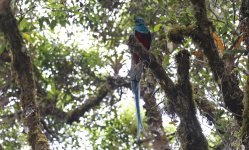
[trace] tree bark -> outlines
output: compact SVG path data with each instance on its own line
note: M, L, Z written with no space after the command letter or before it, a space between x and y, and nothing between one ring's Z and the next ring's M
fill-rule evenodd
M183 149L199 150L208 150L208 144L206 139L202 132L201 126L200 125L196 116L196 110L193 98L192 88L189 77L190 61L189 59L190 55L188 51L186 50L181 50L176 56L176 61L178 66L177 71L178 77L177 90L178 94L177 98L174 102L174 108L176 113L180 118L180 125L178 126L177 133L179 136L181 143L181 145Z
M50 149L47 138L42 132L40 125L40 120L39 111L36 100L36 88L33 75L31 60L24 45L23 39L19 30L17 24L16 20L11 11L9 5L10 0L0 0L0 31L4 33L4 36L7 40L9 42L11 53L12 70L15 75L16 79L15 80L21 92L20 98L23 111L24 120L25 126L29 128L28 139L29 143L33 150L46 150Z
M164 69L157 61L154 55L148 52L142 44L138 42L138 41L134 35L131 35L128 42L129 47L135 50L139 55L143 62L147 62L146 66L147 65L151 70L153 74L158 81L161 87L164 91L168 99L168 104L172 109L172 113L176 113L180 119L181 122L178 128L177 132L180 138L182 149L201 150L208 150L208 145L196 116L195 108L194 103L192 97L192 91L188 76L189 70L189 53L186 51L179 53L177 57L186 60L178 63L178 73L179 77L178 80L179 82L176 86L166 73ZM184 66L185 65L186 62L188 66ZM167 106L167 103L164 104Z
M222 91L224 99L224 103L233 114L237 120L240 125L241 123L242 117L243 103L242 105L243 94L242 90L239 87L238 79L236 77L231 71L232 70L226 70L224 63L220 57L219 58L218 50L214 42L213 36L212 35L213 29L212 22L208 20L206 11L206 7L205 0L191 0L191 1L193 5L194 13L196 20L197 29L198 35L198 39L193 40L198 41L199 45L203 48L204 52L204 53L207 57L209 62L209 65L211 69L215 79L219 86Z
M243 120L241 129L242 141L242 142L245 147L245 149L249 149L249 75L247 75L246 86L245 84L244 94L243 104L244 102ZM249 57L248 55L247 66L247 70L249 70Z
M144 107L146 111L147 121L147 123L149 127L150 133L151 133L153 137L153 141L152 145L153 149L158 150L168 150L170 149L168 140L162 124L162 114L156 100L155 95L156 89L155 85L156 81L149 70L146 70L145 74L146 78L145 81L141 81L141 94L144 101L145 102Z
M246 86L245 84L244 94L243 105L244 103L243 120L241 129L242 141L242 142L245 147L245 149L249 149L249 75L247 75ZM243 35L243 40L246 47L247 52L249 52L249 0L242 0L240 11L240 26L239 24L241 34ZM247 64L247 71L249 71L249 55L248 53Z
M217 47L215 44L214 39L212 35L214 28L211 21L208 20L207 15L205 0L190 0L193 6L193 12L196 19L196 24L191 26L185 27L176 28L172 29L169 33L169 38L174 42L180 42L176 39L183 39L184 35L190 36L195 43L202 48L204 53L208 59L209 65L213 74L214 78L222 92L225 105L234 115L239 125L241 125L242 121L242 116L243 106L242 102L243 98L243 92L239 87L239 83L237 78L235 74L231 71L231 67L226 66L225 64L232 64L226 61L232 61L224 58L224 62L219 55Z
M105 97L110 93L111 93L117 88L122 86L126 87L130 87L130 83L126 82L127 81L123 79L125 78L117 78L117 79L110 77L108 77L106 82L99 88L95 96L91 97L85 102L80 106L72 111L68 114L66 120L67 118L67 123L72 124L74 121L79 122L80 116L81 118L84 114L86 112L92 108L100 104Z

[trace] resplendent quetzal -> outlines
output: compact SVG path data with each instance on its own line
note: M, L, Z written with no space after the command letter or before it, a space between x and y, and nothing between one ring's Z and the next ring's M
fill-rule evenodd
M131 65L131 69L130 71L132 91L134 95L136 108L137 122L137 139L139 139L141 130L143 128L140 110L139 104L140 96L140 82L141 76L143 69L143 63L140 58L138 54L135 50L131 49L131 60L132 58ZM151 43L151 34L149 30L145 24L143 19L140 17L136 17L135 20L135 24L134 33L133 33L138 40L140 42L141 42L146 49L149 50Z

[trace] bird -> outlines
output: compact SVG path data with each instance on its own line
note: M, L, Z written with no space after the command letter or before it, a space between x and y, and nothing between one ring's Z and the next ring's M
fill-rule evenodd
M140 83L141 75L143 71L143 63L141 60L141 59L136 51L136 50L131 49L131 68L130 72L131 80L131 85L132 91L134 95L136 111L137 123L137 138L139 141L140 135L140 133L143 128L139 102L140 100ZM136 17L134 21L135 21L135 23L134 32L131 34L134 34L138 41L148 50L150 49L151 43L151 34L142 17Z

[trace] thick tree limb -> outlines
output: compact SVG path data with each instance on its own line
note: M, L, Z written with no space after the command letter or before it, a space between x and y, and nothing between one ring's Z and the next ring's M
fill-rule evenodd
M226 71L224 63L220 57L219 56L218 51L213 39L212 34L213 30L212 23L208 20L206 10L205 4L205 0L189 0L191 1L193 5L194 13L196 20L196 25L198 26L199 36L199 42L204 51L204 53L207 57L209 62L209 65L214 75L214 77L223 93L224 100L225 104L228 108L233 113L239 124L241 124L242 117L243 104L242 106L243 93L238 84L238 80L235 75L231 72L230 73L231 69L227 70Z
M13 70L16 76L16 80L17 84L20 88L21 92L21 103L24 114L25 124L29 129L29 143L34 150L48 150L49 148L48 141L46 137L42 132L40 127L39 114L39 110L36 101L36 92L35 85L32 68L31 61L26 49L23 43L23 39L20 33L15 19L10 9L9 4L10 0L0 0L0 31L4 33L4 36L8 41L10 45L11 49L12 64Z
M179 136L181 143L182 148L185 149L193 149L208 150L208 144L206 139L202 132L201 126L200 125L196 116L196 111L195 106L192 95L192 87L189 78L190 61L189 60L190 55L188 51L184 50L178 53L176 57L176 61L178 65L177 71L178 75L178 81L177 85L178 89L178 95L177 100L174 101L175 109L176 112L180 118L180 125L178 126L177 133Z
M164 69L161 64L158 63L155 56L150 53L148 53L144 46L139 42L138 41L134 35L131 35L128 42L128 46L131 47L137 51L145 64L149 67L161 86L168 98L174 99L177 97L176 92L177 94L176 88L173 82L166 73Z
M40 112L42 117L51 116L55 117L56 118L62 122L70 123L70 124L75 121L79 121L79 118L83 116L85 112L86 112L93 108L94 107L99 105L108 94L113 92L116 88L123 87L130 88L130 82L125 78L118 78L108 77L105 83L100 87L99 91L95 96L91 97L85 101L82 105L75 109L70 112L66 112L56 107L56 99L52 99L51 97L48 97L47 92L39 86L38 82L37 84L38 100ZM6 124L10 124L17 119L20 118L21 113L24 113L21 111L17 113L19 114L11 114L7 116L0 116L2 119L6 120L6 122ZM12 122L8 122L7 120L9 120Z
M145 102L144 107L146 111L147 121L148 126L151 133L154 137L152 140L153 140L153 144L152 145L153 149L157 150L162 149L166 150L170 149L168 140L162 124L162 114L156 102L155 93L154 93L156 89L156 81L149 70L146 70L145 74L146 78L145 81L141 81L141 95L144 101Z
M113 79L115 78L108 77L106 82L101 86L96 94L96 96L90 98L79 107L71 112L70 113L67 117L67 123L71 124L71 123L75 121L79 121L80 117L81 117L85 114L84 113L88 111L95 106L99 105L102 101L108 94L113 92L116 88L124 86L129 88L130 84L126 82L123 78Z
M222 60L219 56L217 48L215 45L214 40L212 36L212 23L208 20L206 12L205 1L206 0L191 0L192 4L193 4L194 12L196 20L196 24L198 27L198 29L200 37L200 46L204 49L204 53L207 57L209 62L209 65L219 86L222 91L224 99L225 104L228 108L234 115L237 119L238 123L240 124L242 119L241 117L243 108L242 101L243 97L243 93L238 84L238 80L234 74L229 70L227 71L224 64Z
M245 149L249 149L249 75L247 75L247 78L244 92L244 96L243 105L244 103L243 119L241 131L242 138L242 142L245 147ZM242 0L240 11L240 16L241 14L240 21L240 29L242 35L243 33L243 40L246 47L246 50L249 51L249 0ZM249 71L249 55L248 53L247 64L247 71Z
M190 0L193 5L194 14L196 19L196 25L188 27L177 29L171 29L175 32L170 32L170 37L174 37L183 38L183 35L191 37L194 42L204 50L204 54L207 56L209 64L215 80L219 86L220 90L222 91L224 102L226 106L233 114L237 120L240 125L241 123L242 117L243 103L242 105L243 93L239 86L238 79L231 71L231 67L226 66L223 61L220 57L212 35L213 29L212 22L208 20L206 10L205 4L205 0ZM231 64L230 62L225 64Z
M203 115L210 121L214 124L216 124L218 118L216 117L215 112L217 112L216 107L216 105L212 102L211 102L207 99L203 97L194 97L194 101L196 102L197 106Z
M134 35L131 35L128 42L129 47L135 50L139 55L143 62L149 67L161 86L165 93L168 99L168 103L172 109L174 113L176 113L179 117L181 122L177 132L180 136L180 141L183 149L197 149L204 150L208 149L208 145L206 140L203 134L202 135L202 130L198 121L195 115L195 108L194 103L192 97L192 91L188 76L189 64L189 52L185 51L178 54L177 58L181 58L185 61L177 63L179 64L178 68L179 82L176 86L173 82L168 76L163 68L157 61L154 55L149 53L142 44L138 41ZM176 59L180 61L182 59Z

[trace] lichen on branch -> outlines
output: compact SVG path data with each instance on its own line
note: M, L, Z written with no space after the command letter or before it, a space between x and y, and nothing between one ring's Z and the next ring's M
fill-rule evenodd
M170 30L168 35L169 39L175 42L179 43L183 38L185 36L191 37L193 43L197 45L204 53L208 60L209 66L211 69L214 79L222 92L224 99L225 106L233 113L239 124L241 124L242 119L242 115L243 105L242 106L243 93L239 86L238 78L236 76L233 72L227 70L225 66L224 60L219 56L219 52L213 37L214 27L211 21L208 19L206 7L205 0L190 0L192 4L193 10L194 15L196 20L195 20L194 24L187 27L182 26L174 28Z
M40 115L36 100L36 87L32 67L31 60L24 45L24 41L18 28L16 20L12 13L10 9L8 0L0 0L0 31L4 33L4 37L8 42L10 46L11 56L11 60L13 75L14 73L16 78L15 80L21 92L20 99L23 112L25 126L27 126L29 130L28 137L30 146L35 150L50 150L47 138L43 133L40 126Z
M142 61L147 63L148 68L150 68L153 74L158 81L165 93L167 97L169 102L164 105L171 105L173 112L177 114L180 119L180 124L177 130L181 143L182 149L194 149L207 150L208 146L207 142L202 132L202 130L195 114L195 106L192 97L192 91L188 73L189 73L189 66L190 68L189 58L190 54L186 50L179 52L176 58L178 62L178 71L179 81L176 86L166 73L162 66L158 63L154 55L148 52L142 44L138 41L134 35L131 35L128 42L129 47L136 51L142 60Z

